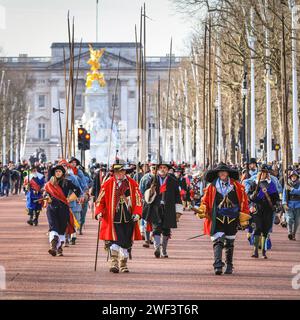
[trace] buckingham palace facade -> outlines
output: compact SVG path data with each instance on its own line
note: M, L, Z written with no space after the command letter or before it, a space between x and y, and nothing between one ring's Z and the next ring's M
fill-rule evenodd
M48 160L52 161L60 157L60 141L58 121L58 114L53 112L53 108L59 108L64 109L66 98L65 82L64 61L68 59L69 43L52 43L51 48L51 57L30 57L24 54L17 57L9 57L1 58L5 63L6 68L22 72L29 72L33 85L28 92L27 98L30 109L24 158L28 159L40 147L44 149ZM101 71L104 75L107 87L109 107L114 99L116 109L115 119L125 121L130 129L136 129L138 121L137 117L138 111L136 56L136 43L91 43L94 49L106 48L104 54L100 61L101 65ZM86 76L90 68L87 62L90 56L89 49L89 43L83 43L79 60L80 44L75 42L75 66L79 65L78 81L75 102L75 120L79 123L85 109L85 88ZM147 87L150 93L158 79L168 80L169 56L163 57L146 57L147 75ZM155 114L149 105L147 120L148 129L155 127ZM114 96L118 62L120 68L118 89L116 96ZM176 67L180 62L180 58L172 57L172 66ZM64 114L62 120L64 123Z

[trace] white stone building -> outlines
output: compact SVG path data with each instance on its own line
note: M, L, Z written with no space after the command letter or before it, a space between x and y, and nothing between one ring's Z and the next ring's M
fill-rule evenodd
M29 124L27 132L27 140L24 158L27 158L40 147L44 149L48 160L57 159L60 155L60 143L58 113L53 113L52 110L60 105L61 109L65 110L64 52L68 60L68 43L53 43L51 47L51 57L31 57L25 56L5 58L6 67L16 70L26 70L30 75L34 84L28 95L28 103L30 107ZM136 61L136 43L91 43L94 49L106 48L106 50L101 60L101 70L104 74L107 85L109 111L110 109L109 119L111 119L112 103L117 72L118 58L120 53L120 69L119 82L116 100L116 108L115 121L127 126L128 137L127 142L132 145L136 142L136 136L130 136L129 132L137 128L137 84ZM79 124L85 109L85 97L84 99L86 75L90 68L87 62L89 58L89 52L88 43L83 43L80 60L75 110L75 118ZM147 85L149 92L159 76L163 80L168 78L169 56L164 57L147 57ZM149 109L147 123L150 128L155 128L155 120ZM79 43L75 43L75 67L77 67L79 56ZM179 63L180 58L174 58L173 68ZM63 131L65 137L64 119L65 113L62 117ZM119 155L125 158L129 155L121 154Z

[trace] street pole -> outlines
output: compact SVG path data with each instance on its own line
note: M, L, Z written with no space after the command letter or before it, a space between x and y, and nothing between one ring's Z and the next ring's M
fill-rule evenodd
M271 162L272 160L272 130L271 99L271 91L270 82L271 70L269 62L270 55L269 42L269 32L267 26L265 29L266 56L266 104L267 130L267 151L266 149L267 157L267 162ZM268 22L267 17L268 4L268 0L265 0L265 6L266 18L265 16L266 23Z
M6 105L7 103L10 86L10 80L8 80L7 84L7 88L3 90L3 128L2 144L3 142L2 153L3 159L2 163L5 164L6 162L6 140L7 136L6 120Z
M14 132L14 113L17 101L15 100L18 98L14 98L14 102L12 108L11 116L10 127L10 159L8 160L13 161L14 161L13 154L14 156L14 136L13 138Z
M296 31L295 33L296 25L296 11L295 2L294 0L290 0L289 3L291 12L292 20L292 68L293 90L293 163L298 163L298 145L299 141L298 116L298 100L297 77L297 52Z
M246 143L246 109L247 89L247 76L246 65L244 65L244 71L242 89L243 104L242 115L242 128L241 132L242 136L241 140L242 144L241 146L242 148L242 162L244 162L247 160Z
M252 6L251 9L251 34L249 38L249 43L251 50L251 158L256 158L256 125L255 116L256 112L255 97L255 65L254 61L255 53L255 45L256 39L254 36L254 11Z
M218 44L217 51L217 79L217 123L218 141L218 160L219 164L222 161L223 157L223 152L224 148L223 141L222 120L222 101L221 80L221 62L220 51L220 47Z

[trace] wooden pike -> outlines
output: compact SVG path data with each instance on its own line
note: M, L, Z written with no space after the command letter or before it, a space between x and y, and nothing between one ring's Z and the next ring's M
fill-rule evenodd
M208 145L209 161L209 165L211 169L213 165L212 162L212 127L211 125L212 119L211 115L212 111L212 62L211 60L212 50L211 39L212 41L211 24L211 18L209 18L209 36L208 45L209 53L208 51L209 58L209 62L208 64L209 66L208 74L209 73L208 81L209 79L208 88Z
M288 94L287 75L286 52L286 47L285 22L285 18L284 13L282 8L282 19L281 17L282 23L282 74L281 78L282 98L282 116L283 126L282 124L284 141L283 150L283 166L284 180L286 186L288 183L288 176L289 154L289 137L288 114Z
M168 125L169 111L169 107L170 89L171 76L172 60L172 39L171 37L170 46L170 50L168 74L167 94L166 103L166 114L165 131L165 135L164 140L166 144L167 138L167 131ZM165 152L168 150L164 150Z
M119 51L118 63L116 79L115 83L114 92L114 98L112 102L113 106L112 104L113 109L111 125L110 131L109 144L108 155L107 164L108 169L109 167L109 160L111 152L111 148L112 134L114 122L116 106L116 98L118 86L119 80L120 62L120 53Z
M203 71L203 131L203 160L204 170L206 167L206 71L207 51L207 23L205 23L204 40L204 52Z

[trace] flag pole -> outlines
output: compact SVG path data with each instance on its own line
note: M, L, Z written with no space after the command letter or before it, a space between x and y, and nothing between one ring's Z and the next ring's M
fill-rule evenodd
M99 23L99 0L96 0L96 42L98 42L99 32L98 33Z

